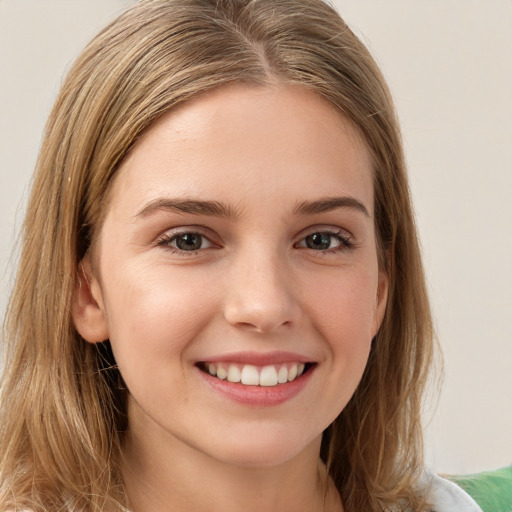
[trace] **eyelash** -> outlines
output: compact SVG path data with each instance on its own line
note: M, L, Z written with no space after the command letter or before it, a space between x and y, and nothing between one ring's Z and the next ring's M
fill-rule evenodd
M301 238L293 247L300 247L309 249L318 254L325 255L333 254L350 250L355 247L355 243L351 235L344 230L333 230L326 229L313 231ZM200 232L191 230L171 233L167 233L162 236L156 241L156 245L175 254L186 255L197 255L199 251L209 248L214 244L207 236ZM195 250L185 250L169 245L185 235L192 235L200 237L202 244L206 240L210 245L210 247L201 247ZM304 242L313 235L327 235L331 240L335 239L340 245L336 247L319 250L312 249L306 245L298 245Z
M320 230L313 231L307 235L302 238L299 243L305 242L307 238L316 235L326 235L332 240L333 238L338 241L340 245L333 248L329 248L321 250L314 250L314 252L319 253L324 255L337 253L342 252L353 249L355 247L355 243L352 237L349 233L344 230L333 230L326 229ZM299 244L295 244L296 247ZM312 250L314 249L308 248Z
M165 250L169 251L176 254L191 255L196 255L199 251L205 249L202 247L196 250L192 250L188 251L183 250L178 247L174 247L170 245L173 242L186 235L194 235L200 237L201 241L207 240L212 246L213 244L206 235L198 231L191 230L189 231L184 231L167 233L163 235L156 241L156 245L161 247Z

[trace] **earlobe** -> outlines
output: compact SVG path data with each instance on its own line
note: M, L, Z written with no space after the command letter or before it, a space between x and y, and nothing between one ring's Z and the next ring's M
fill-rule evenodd
M86 259L79 263L77 282L74 295L73 304L73 319L75 327L81 336L87 341L91 343L96 343L105 341L109 337L107 321L101 293L100 285L97 279L93 274L90 262Z
M374 316L374 324L373 328L372 337L376 335L383 321L386 309L387 303L389 283L389 279L387 275L384 271L380 271L379 274L377 292L375 313Z

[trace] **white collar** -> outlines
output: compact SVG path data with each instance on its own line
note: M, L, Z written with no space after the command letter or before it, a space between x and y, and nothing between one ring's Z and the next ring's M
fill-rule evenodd
M435 474L428 473L425 475L428 492L428 500L433 506L434 512L482 512L482 510L474 500L462 489L454 483Z

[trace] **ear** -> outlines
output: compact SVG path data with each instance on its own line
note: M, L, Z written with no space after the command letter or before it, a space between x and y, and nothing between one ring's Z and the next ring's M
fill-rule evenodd
M376 305L374 313L374 320L372 328L372 338L376 335L382 323L384 317L387 304L388 293L389 283L389 279L386 273L382 270L379 271L378 281L376 301Z
M91 265L87 257L83 259L78 266L78 278L74 296L72 313L75 326L80 335L87 341L91 343L96 343L104 341L108 339L109 335L106 315L102 297L100 284L97 278L93 274Z

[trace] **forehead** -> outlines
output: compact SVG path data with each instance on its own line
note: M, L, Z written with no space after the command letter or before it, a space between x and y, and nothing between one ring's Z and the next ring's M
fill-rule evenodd
M373 209L373 192L371 164L367 149L357 130L338 109L314 92L298 86L245 86L237 85L223 88L203 95L163 116L145 134L122 163L114 183L111 198L114 203L131 201L133 210L139 210L156 196L163 195L223 200L242 206L264 207L266 203L282 202L287 198L297 200L311 200L322 196L357 195L371 213Z

